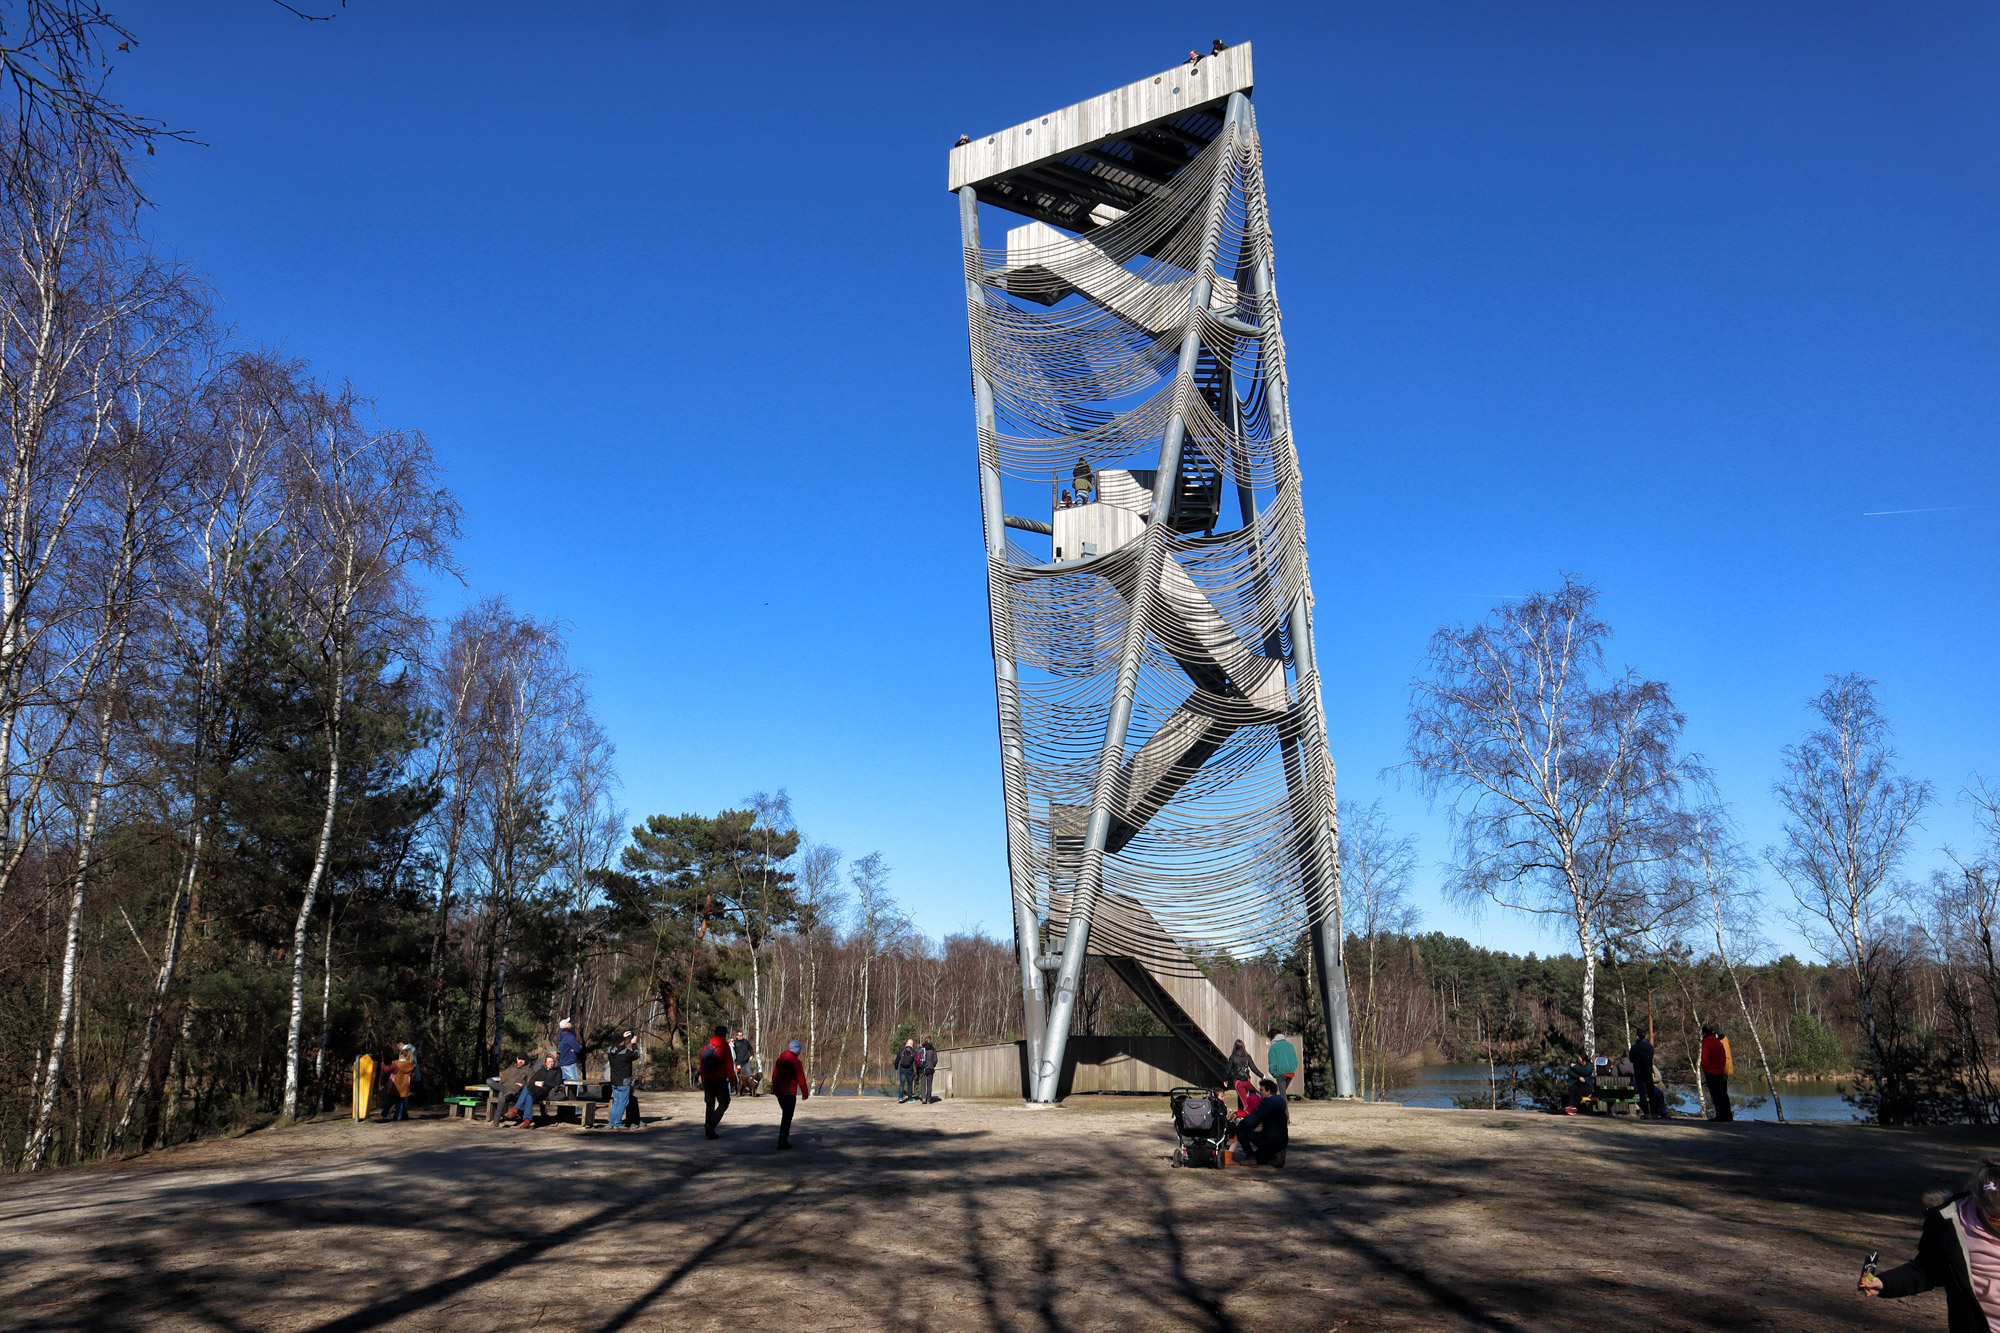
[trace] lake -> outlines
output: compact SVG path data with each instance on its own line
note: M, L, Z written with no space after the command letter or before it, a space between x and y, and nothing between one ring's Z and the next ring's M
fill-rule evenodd
M1424 1067L1392 1075L1393 1086L1386 1090L1382 1099L1414 1106L1452 1107L1455 1097L1486 1097L1488 1093L1488 1067L1468 1064ZM1851 1089L1851 1080L1810 1080L1778 1084L1787 1122L1851 1122L1857 1118L1855 1110L1842 1100L1841 1092ZM1774 1121L1777 1115L1760 1077L1731 1076L1731 1099L1738 1119ZM1677 1114L1699 1115L1692 1092L1685 1087L1668 1091L1671 1106L1678 1092ZM1750 1107L1745 1102L1761 1095L1764 1104ZM1503 1096L1505 1091L1505 1070L1501 1071Z

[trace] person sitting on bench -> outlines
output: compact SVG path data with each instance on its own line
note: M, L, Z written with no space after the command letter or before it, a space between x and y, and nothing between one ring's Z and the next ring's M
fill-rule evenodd
M498 1094L496 1114L502 1119L511 1113L511 1109L527 1079L534 1071L527 1055L517 1053L510 1064L502 1067L499 1073L487 1082Z
M1288 1100L1279 1090L1275 1080L1265 1077L1260 1083L1263 1094L1251 1112L1237 1124L1236 1135L1238 1148L1244 1159L1263 1165L1284 1166L1289 1124Z
M1595 1067L1588 1055L1580 1055L1567 1067L1569 1080L1562 1102L1562 1112L1567 1115L1575 1115L1579 1113L1582 1103L1590 1098L1594 1092Z
M546 1102L551 1096L561 1091L564 1082L556 1054L550 1053L545 1058L542 1066L535 1069L524 1083L515 1107L521 1127L533 1128L538 1103Z

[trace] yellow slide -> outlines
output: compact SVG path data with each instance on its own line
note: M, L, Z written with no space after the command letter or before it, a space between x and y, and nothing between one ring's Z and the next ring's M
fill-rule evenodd
M368 1117L375 1080L376 1066L371 1055L363 1054L355 1061L353 1077L353 1119L358 1122L365 1121Z

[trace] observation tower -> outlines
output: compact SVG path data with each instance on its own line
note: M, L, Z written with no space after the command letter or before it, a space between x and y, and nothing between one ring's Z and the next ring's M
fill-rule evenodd
M1289 952L1307 940L1336 1096L1354 1095L1340 910L1334 780L1315 660L1300 477L1292 427L1248 43L952 148L948 184L959 200L1012 900L1025 1010L1028 1100L1057 1101L1085 956L1102 957L1208 1073L1218 1077L1235 1039L1243 1038L1261 1067L1266 1043L1207 977L1217 964ZM981 203L1021 216L996 249L982 243Z

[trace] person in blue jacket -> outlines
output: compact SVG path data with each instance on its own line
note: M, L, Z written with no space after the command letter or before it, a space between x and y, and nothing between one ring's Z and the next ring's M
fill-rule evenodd
M571 1019L565 1018L560 1021L557 1045L557 1056L563 1079L570 1081L579 1081L582 1077L582 1045L575 1033Z

